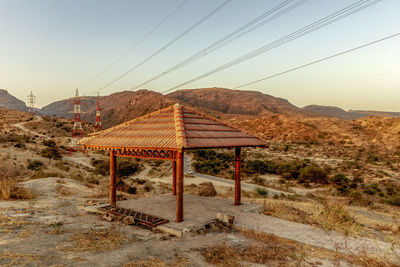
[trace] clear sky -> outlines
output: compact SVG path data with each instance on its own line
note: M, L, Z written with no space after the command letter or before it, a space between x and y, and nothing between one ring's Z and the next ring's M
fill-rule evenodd
M37 105L42 106L73 95L74 90L109 64L177 7L183 0L0 0L0 87L25 101L31 89L37 97ZM299 106L311 104L333 105L346 109L364 109L400 111L400 37L392 39L310 67L243 88L243 90L258 90L267 94L288 99L292 103ZM185 88L218 87L230 88L375 40L400 31L400 0L385 0L360 12L243 63L185 86ZM143 87L155 91L162 91L212 69L273 41L357 1L355 0L310 0L304 4L223 48L175 72ZM103 94L126 90L163 71L260 15L284 0L233 0L232 2L194 30L138 69L101 92ZM82 93L93 94L100 88L163 46L220 4L223 0L189 0L173 16L123 59L88 85L81 89Z

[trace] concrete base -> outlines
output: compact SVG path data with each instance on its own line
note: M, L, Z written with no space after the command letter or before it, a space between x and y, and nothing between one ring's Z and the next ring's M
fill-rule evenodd
M117 202L117 206L153 215L164 219L168 219L169 222L156 227L155 229L177 236L181 236L188 232L196 231L216 221L218 214L227 215L232 215L236 218L244 216L250 212L263 212L263 206L258 204L243 203L242 205L236 206L233 204L233 200L229 200L191 195L184 195L184 221L180 223L175 222L176 210L176 203L175 196L169 194L167 195L158 195L137 199L126 200ZM92 207L86 207L85 210L93 212L99 206L94 206Z
M263 211L262 205L245 203L243 205L235 206L232 200L228 200L190 195L184 195L184 221L180 223L175 222L176 208L176 201L175 196L167 194L169 195L158 195L139 199L135 199L120 201L116 204L120 207L151 214L164 219L169 219L168 223L156 227L156 229L178 236L181 236L188 232L196 231L211 223L216 222L218 214L238 216L245 216L245 213L252 211L253 212L259 212Z

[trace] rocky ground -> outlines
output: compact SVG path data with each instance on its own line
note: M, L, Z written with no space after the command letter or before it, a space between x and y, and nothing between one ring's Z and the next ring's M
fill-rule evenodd
M399 241L400 210L396 207L378 203L373 207L367 206L347 205L346 198L332 195L332 188L326 185L319 185L308 188L294 182L288 186L280 184L280 175L267 174L260 176L268 182L264 186L256 185L253 178L244 178L248 186L243 186L243 201L264 204L264 214L259 214L253 219L237 221L242 226L241 230L222 227L203 234L189 234L180 238L137 226L129 226L117 221L111 223L103 220L99 215L89 213L82 208L89 203L108 202L108 179L106 174L97 173L102 168L93 164L94 160L107 160L107 154L95 153L87 155L77 152L70 154L63 147L69 139L59 130L70 122L44 118L21 117L8 115L3 119L0 149L1 156L0 168L7 170L19 187L23 187L31 193L29 199L12 199L0 201L0 266L225 266L257 266L261 264L269 266L398 266L399 256L390 247ZM137 172L124 178L122 188L135 187L135 194L119 191L118 199L137 198L171 192L171 166L167 163L152 161L139 161ZM232 180L199 174L188 166L185 178L185 193L231 199L233 195ZM325 238L326 232L335 240L363 237L389 244L376 253L367 253L353 249L347 251L334 246L335 242L326 239L324 244L316 242ZM269 158L309 157L300 148L297 154L292 146L288 151L269 149L266 153ZM62 158L47 158L42 151L53 145L44 141L52 139ZM313 160L340 165L344 159L340 157L328 157L315 153ZM42 162L43 166L29 170L29 163L36 160ZM249 157L259 157L260 151L246 152ZM19 137L10 139L10 132ZM399 173L395 172L390 176L395 179ZM259 227L247 227L256 223ZM285 230L277 229L284 224ZM265 187L266 193L259 189ZM316 233L322 237L316 238Z

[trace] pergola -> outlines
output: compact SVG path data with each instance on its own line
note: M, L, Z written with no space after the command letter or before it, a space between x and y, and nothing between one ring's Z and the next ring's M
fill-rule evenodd
M110 150L110 201L112 206L116 206L116 157L128 157L167 160L172 161L173 175L172 194L176 196L176 222L183 222L184 160L184 151L196 149L223 148L235 149L235 205L241 205L241 187L240 183L241 147L262 147L267 144L258 138L226 124L216 119L178 104L166 108L132 120L108 129L81 140L80 144L86 149Z

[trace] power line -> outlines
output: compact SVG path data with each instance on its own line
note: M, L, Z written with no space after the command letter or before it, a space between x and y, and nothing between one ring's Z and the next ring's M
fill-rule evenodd
M155 31L163 24L175 14L188 0L184 0L174 9L162 20L156 25L140 39L131 46L124 52L103 69L95 75L82 84L79 88L81 88L85 86L94 80L102 74L108 70L139 45L145 40Z
M205 16L188 28L176 37L169 42L163 46L158 50L146 58L130 69L116 78L99 89L98 92L99 92L117 81L124 77L144 64L159 54L164 50L183 37L197 27L204 22L221 9L230 3L233 0L225 0L225 1Z
M237 89L240 88L260 82L266 80L285 74L304 68L324 61L343 55L357 50L363 48L367 47L386 40L396 37L400 35L400 33L397 33L392 35L376 40L348 50L343 51L339 53L326 57L322 58L300 66L284 71L253 81L233 88L233 89Z
M235 59L216 68L203 74L189 80L162 92L164 93L180 88L180 87L201 79L228 68L241 63L273 49L285 44L289 42L297 39L303 36L344 18L360 11L383 0L376 0L371 2L371 0L361 0L315 22L277 40Z
M286 0L244 25L232 32L210 45L205 48L173 66L167 70L131 88L132 91L140 87L158 79L201 58L232 42L258 28L273 20L295 8L309 0L301 0L283 10L271 17L270 17L263 21L262 20L272 14L286 5L294 1L295 0ZM257 22L261 22L257 24ZM250 26L255 25L252 27Z

